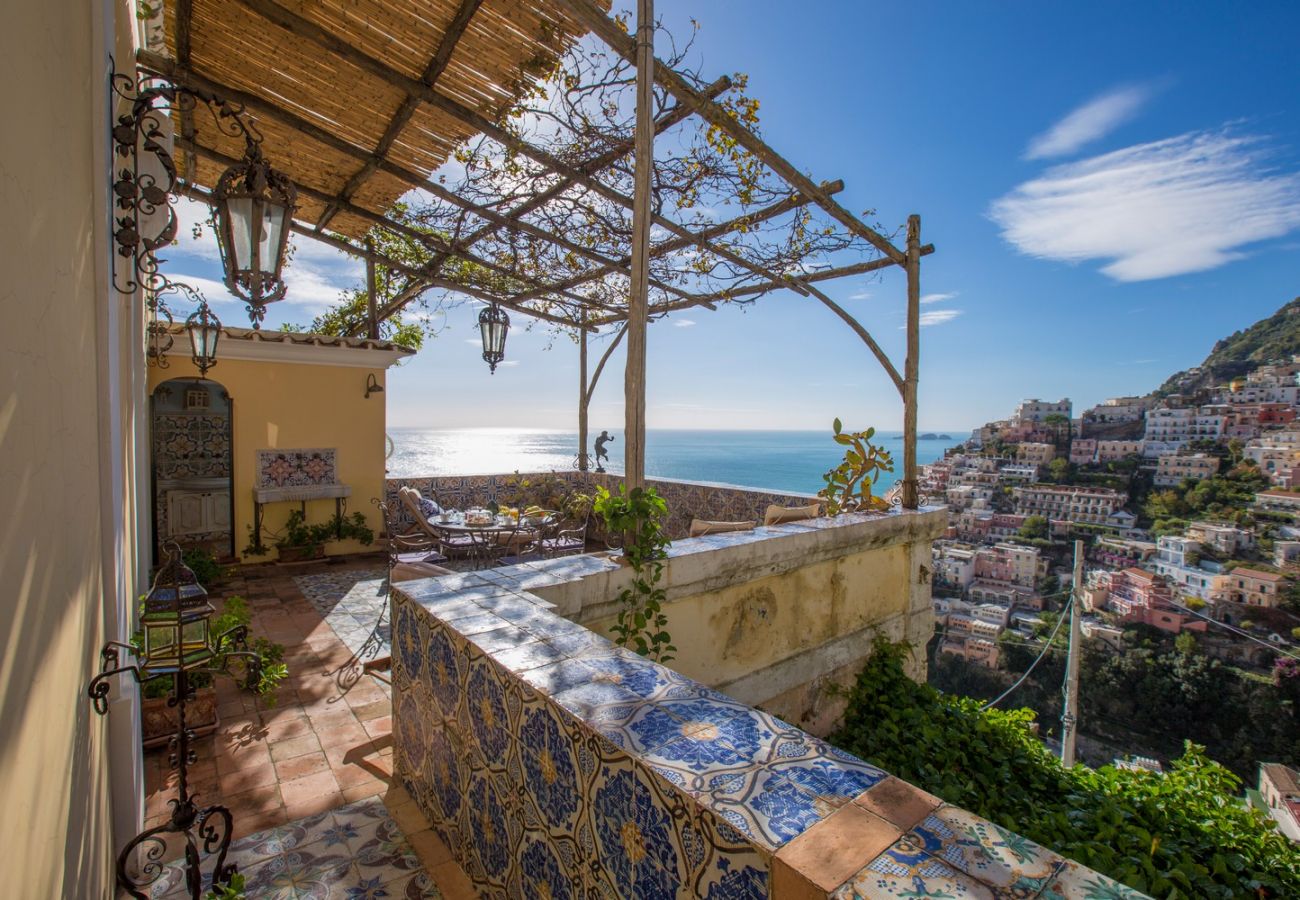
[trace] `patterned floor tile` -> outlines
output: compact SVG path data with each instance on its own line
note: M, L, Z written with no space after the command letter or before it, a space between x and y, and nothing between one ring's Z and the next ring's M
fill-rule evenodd
M245 877L248 900L365 900L390 897L428 898L441 896L427 879L417 856L379 798L368 799L252 835L232 843L228 860ZM182 860L170 862L150 889L149 897L165 900L187 897ZM205 891L210 885L210 873L205 880Z

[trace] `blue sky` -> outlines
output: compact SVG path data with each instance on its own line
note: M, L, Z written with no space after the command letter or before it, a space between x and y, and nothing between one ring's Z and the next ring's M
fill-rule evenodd
M921 213L924 239L938 248L923 264L921 429L964 429L1007 414L1022 397L1072 397L1078 410L1113 395L1149 391L1170 373L1200 361L1217 339L1264 317L1300 293L1300 82L1294 71L1300 4L1089 3L1085 6L1026 2L888 4L727 0L704 4L659 0L658 11L676 34L698 19L697 59L706 77L745 71L769 143L817 179L844 178L843 204L893 225ZM649 423L650 427L825 428L836 415L853 427L900 428L899 398L863 344L815 301L782 292L746 308L690 311L652 325L649 340ZM492 377L479 359L475 306L452 310L439 337L390 376L389 415L393 426L575 428L577 346L515 317L504 366ZM289 277L290 295L267 320L304 322L362 274L358 265L302 238ZM902 368L904 287L900 272L876 280L843 280L828 291L868 326ZM224 295L209 238L172 248L168 269L200 284L211 300ZM622 426L622 353L617 351L596 394L591 417L595 429ZM216 306L226 324L247 323L233 299Z

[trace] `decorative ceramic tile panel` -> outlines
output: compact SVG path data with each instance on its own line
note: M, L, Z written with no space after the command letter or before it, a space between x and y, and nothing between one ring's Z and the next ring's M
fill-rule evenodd
M503 568L491 578L450 578L400 584L392 594L395 773L485 897L658 898L700 897L727 900L784 896L770 876L774 866L795 872L801 886L791 897L1125 898L1136 894L1106 893L1114 884L1027 840L957 808L926 806L898 826L867 812L899 783L878 769L790 725L618 647L559 616L518 587ZM834 884L806 890L826 874L795 868L817 858L805 852L850 819L869 820L883 837L864 859L838 860Z
M258 450L256 488L281 488L338 484L336 449L298 449L293 450Z

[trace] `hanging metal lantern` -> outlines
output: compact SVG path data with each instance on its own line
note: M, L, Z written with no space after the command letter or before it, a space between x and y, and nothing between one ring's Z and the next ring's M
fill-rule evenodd
M215 611L207 599L207 591L199 584L194 572L184 564L180 547L173 543L166 547L167 557L144 600L144 612L140 621L144 642L141 668L147 673L194 668L208 663L216 654L210 628L210 620Z
M206 372L217 364L217 347L221 332L222 324L206 302L201 302L197 310L187 318L185 326L190 338L192 361L199 370L201 377L206 377Z
M296 189L287 177L273 169L262 156L256 143L250 140L243 159L223 173L211 193L217 214L217 236L223 262L225 285L237 296L246 302L254 328L259 328L267 305L284 297L286 286L281 278L290 227L295 209Z
M497 304L493 303L483 308L480 313L478 321L480 326L484 360L490 365L490 372L494 374L496 366L504 359L504 349L509 326L509 317Z

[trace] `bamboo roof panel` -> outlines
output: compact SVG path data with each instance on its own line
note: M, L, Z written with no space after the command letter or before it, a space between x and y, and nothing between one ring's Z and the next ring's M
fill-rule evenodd
M367 152L373 152L408 99L403 90L337 53L327 52L310 38L269 21L243 0L191 0L189 69L197 75L258 98L287 111ZM494 121L513 99L545 75L548 62L585 30L554 8L550 0L486 0L473 16L435 84L439 92ZM411 79L422 80L459 11L462 0L274 0L280 6ZM297 184L338 195L362 167L362 163L267 116L251 116L263 138L263 155ZM422 102L390 145L387 159L424 177L442 165L476 129ZM380 215L417 184L378 170L354 184L351 203ZM201 109L193 115L194 139L201 146L238 159L244 152L239 140L223 134ZM356 239L373 225L365 217L340 211L330 223L330 229ZM193 169L198 186L212 188L223 167L199 153ZM164 21L167 54L176 59L177 0L165 0ZM301 198L297 219L314 223L325 208L322 203ZM188 166L182 149L177 161Z

